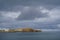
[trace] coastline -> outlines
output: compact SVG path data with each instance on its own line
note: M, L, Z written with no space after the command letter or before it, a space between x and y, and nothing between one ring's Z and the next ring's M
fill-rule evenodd
M6 30L6 29L4 30L0 30L0 32L43 32L40 30L38 30L30 28L17 28L15 29L10 29Z

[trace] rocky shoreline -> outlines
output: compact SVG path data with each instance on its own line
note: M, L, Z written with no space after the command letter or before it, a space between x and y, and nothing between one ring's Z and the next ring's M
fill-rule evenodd
M38 30L30 28L15 28L17 29L13 29L5 30L0 30L0 32L41 32L41 30Z

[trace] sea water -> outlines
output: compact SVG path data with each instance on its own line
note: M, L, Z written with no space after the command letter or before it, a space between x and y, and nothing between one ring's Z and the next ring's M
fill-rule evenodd
M60 40L60 31L50 31L48 32L21 32L11 33L13 32L9 33L0 33L0 40Z

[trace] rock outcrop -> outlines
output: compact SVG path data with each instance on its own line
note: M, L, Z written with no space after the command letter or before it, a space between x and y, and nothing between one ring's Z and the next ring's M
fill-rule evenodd
M17 28L16 30L15 28L15 32L41 32L41 30L35 30L31 28Z
M4 30L0 30L0 32L41 32L41 30L35 30L31 28L18 28L14 29L10 29L7 31Z

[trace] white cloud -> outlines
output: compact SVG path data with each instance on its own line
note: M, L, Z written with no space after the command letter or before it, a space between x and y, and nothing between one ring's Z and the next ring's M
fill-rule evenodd
M42 7L39 9L43 9L41 10L43 11L39 10L43 13L49 12L48 13L48 17L36 18L35 17L34 21L39 22L43 22L52 23L58 21L56 20L60 20L60 8L56 7L58 8L53 8L53 9L49 11L50 10L46 11L48 10ZM46 12L44 12L44 11L45 11Z
M56 22L58 20L60 20L60 7L58 10L58 7L53 9L49 12L49 16L51 17L49 17L51 21L52 21L52 20Z
M1 12L3 17L5 18L9 18L14 19L18 17L21 13L22 12L3 12L5 11Z
M47 18L35 18L34 21L39 22L46 22L47 20Z
M38 12L42 11L40 12L42 13L48 13L48 17L35 18L34 20L29 20L19 21L19 23L17 19L16 21L11 21L12 18L13 19L18 18L19 15L21 15L21 12L3 12L5 11L1 12L3 17L6 18L3 20L8 19L10 19L10 22L11 20L10 24L7 23L1 25L5 26L9 26L10 27L12 23L13 22L13 24L17 25L20 23L25 23L27 22L27 24L30 23L35 22L39 22L40 24L40 21L42 25L43 23L43 27L45 22L45 24L48 23L46 24L58 22L55 20L59 20L60 18L60 9L56 8L54 8L51 10L50 11L48 9L44 8L39 9L41 10L38 9ZM23 10L28 11L29 9L29 7L25 7L25 9ZM57 26L60 27L60 25ZM47 11L45 10L47 10L49 11ZM22 24L24 25L26 24ZM7 22L8 22L8 21L7 20ZM17 23L18 24L16 24L16 23ZM35 24L34 23L34 25L35 25ZM45 12L44 12L44 11L45 11Z
M43 7L40 7L40 12L43 13L48 13L49 11L49 10Z

